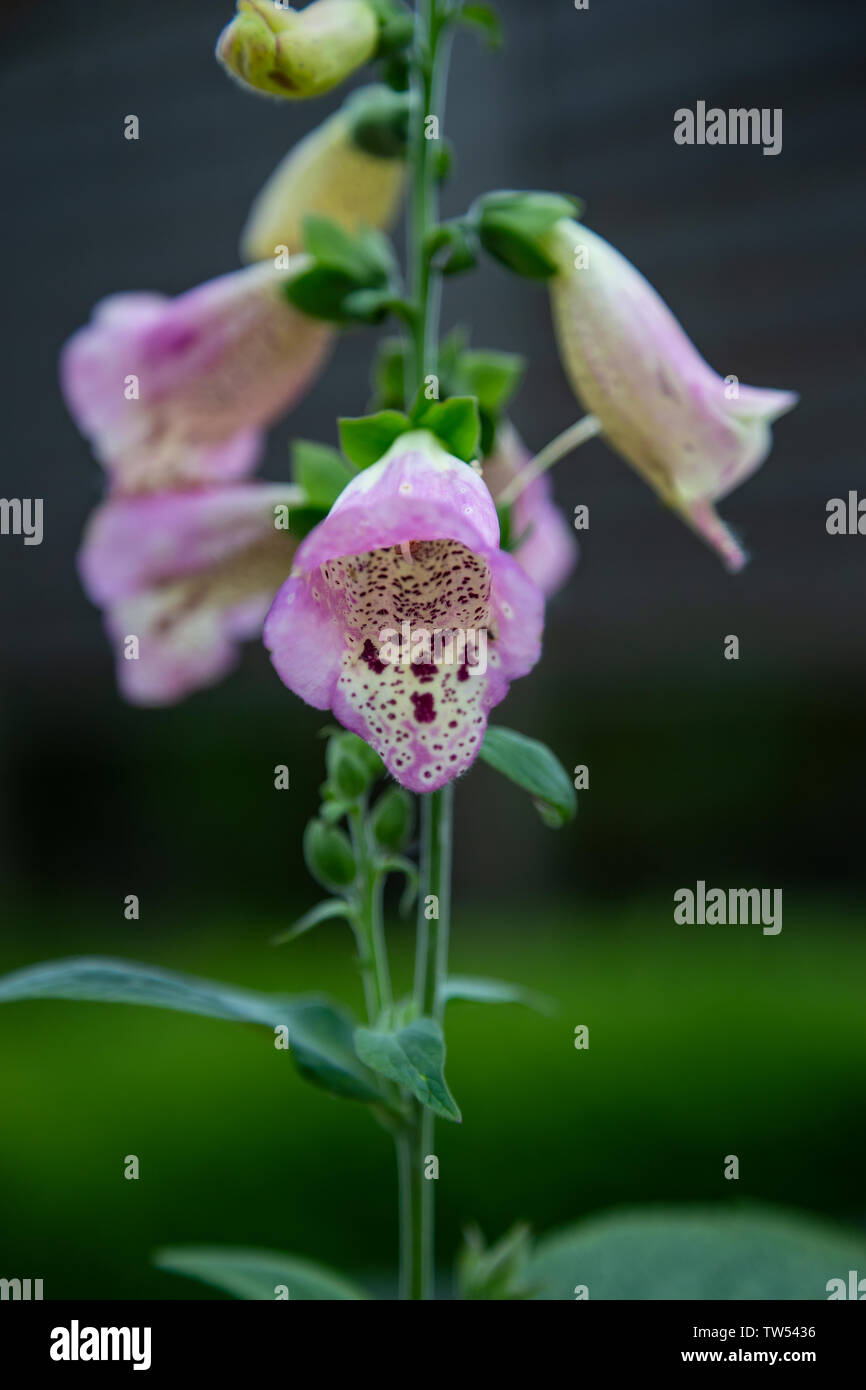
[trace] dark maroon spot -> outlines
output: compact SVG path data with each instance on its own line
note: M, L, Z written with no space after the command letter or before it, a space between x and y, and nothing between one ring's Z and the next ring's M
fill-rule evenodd
M462 682L469 678L469 672L468 667L465 663L459 669L457 673L457 679Z
M371 639L366 639L361 655L361 658L368 666L371 671L375 674L380 674L385 670L385 666L379 659L377 650Z
M410 668L413 675L423 683L428 683L433 679L436 674L437 669L434 664L414 663Z
M435 716L434 701L432 693L426 693L412 692L411 699L414 709L414 717L418 723L434 723Z

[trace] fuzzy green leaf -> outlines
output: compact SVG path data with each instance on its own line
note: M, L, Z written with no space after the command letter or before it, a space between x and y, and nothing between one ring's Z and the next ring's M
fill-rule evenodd
M82 957L37 964L0 978L0 1002L45 998L147 1005L233 1021L257 1024L269 1028L288 1027L290 1053L305 1078L341 1096L369 1101L382 1101L373 1076L359 1063L353 1045L353 1020L340 1007L313 996L288 997L263 994L161 969L156 966L108 958Z
M342 899L327 899L310 910L297 920L292 927L272 937L272 944L277 945L289 943L324 921L342 917L350 923L354 921L354 913L350 904Z
M758 1206L637 1208L595 1218L544 1238L527 1264L526 1277L542 1300L573 1300L576 1286L586 1285L591 1300L704 1300L708 1301L797 1300L827 1300L829 1280L839 1278L847 1285L848 1270L866 1270L866 1239L861 1232L847 1231L796 1213Z
M445 1044L441 1029L431 1018L419 1018L393 1033L362 1027L355 1030L355 1044L358 1056L369 1068L410 1091L419 1101L441 1117L460 1122L460 1112L448 1089L444 1076Z
M553 1001L541 994L517 984L482 977L448 976L441 987L441 998L444 1003L455 1001L506 1004L510 1003L523 1005L544 1014L551 1014L556 1011Z
M555 756L543 743L501 726L489 726L481 746L480 755L484 761L531 794L541 817L550 828L558 828L574 818L577 808L577 798L571 778Z
M286 1287L290 1301L332 1301L361 1300L369 1297L365 1292L325 1266L279 1252L215 1246L183 1246L166 1248L156 1252L152 1260L158 1268L197 1280L229 1293L242 1300L274 1301L278 1288Z

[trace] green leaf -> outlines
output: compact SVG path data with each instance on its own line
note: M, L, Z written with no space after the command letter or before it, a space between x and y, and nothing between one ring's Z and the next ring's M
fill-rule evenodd
M317 215L304 218L304 243L313 263L286 283L285 293L293 305L309 316L339 323L366 322L382 317L392 300L396 298L399 273L391 244L381 233L366 228L353 235L329 219Z
M346 296L342 303L343 312L354 321L365 324L374 325L381 323L389 313L398 314L409 311L404 301L397 297L393 289L387 286L382 288L362 288L354 291Z
M303 222L303 235L305 250L319 264L332 270L343 272L359 284L365 284L373 273L381 269L370 256L360 238L349 233L336 222L318 215L308 215Z
M459 379L459 365L468 345L468 332L465 327L458 325L447 334L440 343L438 355L438 370L440 378L440 387L442 382L456 383ZM448 396L461 393L457 387L453 386L443 394Z
M578 209L577 200L559 194L507 191L486 194L474 205L470 215L477 226L481 243L490 255L515 272L529 279L547 279L556 273L557 267L542 245L543 238L558 220L575 216Z
M399 283L400 267L392 244L388 237L380 231L369 227L362 227L355 235L355 242L369 267L370 283L389 283L395 286Z
M210 1246L182 1246L165 1248L156 1252L152 1260L158 1268L198 1280L245 1300L275 1301L275 1289L283 1285L288 1291L290 1301L324 1301L361 1300L369 1297L365 1292L325 1266L282 1253L251 1249Z
M296 939L324 921L341 917L352 924L354 920L354 913L350 904L342 899L328 899L308 911L290 928L272 937L272 944L276 945L285 944Z
M303 1077L312 1083L346 1098L382 1102L382 1096L369 1072L358 1064L354 1050L354 1021L343 1009L326 1000L308 998L295 1000L288 1020L290 1049L296 1067Z
M476 267L478 258L478 241L475 229L460 218L441 224L432 230L427 243L427 253L431 261L443 275L450 276Z
M352 141L359 148L372 156L384 159L404 158L407 147L412 98L409 92L396 92L389 86L382 84L372 84L356 90L344 104L343 111L348 119ZM410 33L413 26L412 16L406 15L403 19L403 28L408 24Z
M294 306L309 317L342 324L354 323L353 315L344 307L346 299L360 288L356 279L345 272L315 263L285 283L283 291Z
M386 338L380 342L374 364L371 383L373 388L377 407L387 409L401 409L405 399L406 345L402 338Z
M450 976L443 983L440 997L444 1003L455 1001L487 1003L521 1004L543 1014L551 1015L556 1012L556 1005L547 996L513 983L480 977Z
M377 462L388 450L397 438L410 428L409 418L403 413L395 410L385 410L369 416L354 418L342 418L338 421L341 444L344 453L359 468L363 469Z
M330 509L336 499L356 474L336 449L313 441L295 440L292 447L293 478L304 491L311 506Z
M465 396L436 402L420 402L413 419L413 423L434 433L445 445L451 454L468 464L477 458L480 439L480 423L477 402L474 397Z
M502 264L522 277L534 280L545 280L551 278L557 271L556 263L537 243L533 236L526 234L512 216L504 212L490 215L485 221L480 231L481 244L488 253Z
M460 370L469 392L477 398L480 406L494 416L500 415L518 389L526 369L526 360L522 355L488 350L465 351L460 360Z
M537 1297L544 1300L573 1300L576 1286L586 1284L591 1300L826 1300L830 1278L847 1280L848 1270L866 1268L866 1238L802 1215L757 1205L750 1207L699 1207L631 1209L587 1221L542 1239L526 1270L527 1281L539 1290Z
M288 997L267 995L161 969L150 965L107 958L80 957L34 965L0 979L0 1002L46 998L147 1005L233 1021L258 1024L271 1029L288 1026L290 1050L295 1063L305 1078L341 1096L373 1102L383 1099L373 1076L359 1064L353 1045L353 1021L341 1008L317 997Z
M292 536L298 539L302 539L312 531L326 516L330 508L322 506L309 506L307 507L295 507L291 509L289 531Z
M460 1112L448 1089L444 1076L445 1044L441 1029L431 1018L419 1018L393 1033L362 1027L355 1030L355 1043L358 1056L372 1070L408 1089L419 1101L441 1117L460 1122Z
M558 193L516 190L500 190L483 195L474 205L473 215L480 223L489 215L507 214L529 235L542 235L550 230L554 224L564 218L571 218L577 215L581 208L580 201L575 197Z
M480 31L485 38L488 47L492 49L500 49L503 42L503 30L501 20L495 9L490 4L476 3L464 5L456 17L458 21L468 27L472 27Z
M577 799L572 780L553 753L543 743L501 726L489 726L481 746L480 755L484 761L532 795L539 813L546 824L552 828L558 828L574 818L577 808Z

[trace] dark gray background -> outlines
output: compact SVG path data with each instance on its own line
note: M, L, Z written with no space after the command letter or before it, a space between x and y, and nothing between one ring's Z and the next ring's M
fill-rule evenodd
M803 401L780 425L765 468L720 508L753 553L750 568L733 579L605 445L595 440L558 467L555 488L565 509L589 503L592 522L576 577L551 608L543 667L513 691L500 720L549 739L565 762L592 766L579 837L564 842L540 830L519 798L478 769L461 786L458 869L463 891L513 895L541 870L551 893L631 894L660 877L680 883L731 866L769 881L855 888L860 865L864 679L863 603L866 539L826 536L826 499L863 484L863 117L856 76L863 40L860 6L840 0L594 0L586 13L565 0L503 4L508 47L495 56L471 36L457 42L446 126L458 156L443 208L456 214L486 187L535 187L571 190L586 200L585 221L617 245L659 288L713 366L749 384L798 389ZM130 711L117 698L99 617L81 593L72 563L83 524L103 482L67 414L56 388L57 349L104 294L129 288L178 292L237 265L237 239L251 199L288 146L338 104L338 96L307 105L261 101L233 86L211 56L231 7L216 0L91 1L55 7L18 2L4 14L2 76L4 163L3 495L45 498L45 541L40 548L1 538L4 868L21 897L79 889L92 906L147 866L155 895L169 906L186 892L275 906L287 883L306 891L296 842L321 774L313 733L322 721L281 687L255 643L229 682L170 711ZM489 266L447 289L444 321L469 320L475 344L526 351L531 365L513 414L531 446L539 447L578 415L555 353L545 291ZM372 336L347 336L328 372L271 441L265 472L280 476L291 434L334 440L334 416L364 409ZM673 142L674 110L696 103L784 108L784 147L775 159L749 147L682 148ZM298 794L275 807L269 769L288 761ZM123 117L133 111L142 123L139 143L123 140ZM726 633L740 635L740 663L721 659ZM284 862L280 885L263 869Z

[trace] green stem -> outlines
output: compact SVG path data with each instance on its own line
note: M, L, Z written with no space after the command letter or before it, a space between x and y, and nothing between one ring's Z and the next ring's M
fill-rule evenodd
M444 105L447 77L448 21L435 0L417 0L412 86L415 101L409 149L411 180L408 226L408 260L413 310L411 369L407 376L407 406L436 364L438 329L438 293L432 292L428 236L438 220L438 186L433 157L438 142L426 138L426 118L432 114L438 118L441 133L444 120Z
M534 456L500 494L497 500L500 506L511 505L532 481L581 444L598 435L602 429L601 420L590 414L570 426L546 445L538 454Z
M368 829L365 805L357 805L348 814L358 869L358 933L360 961L369 1021L375 1025L383 1010L389 1007L392 1001L390 978L385 940L382 903L383 885L382 876L377 867Z
M447 971L450 914L453 784L422 797L421 870L416 954L415 1001L419 1011L441 1023L443 1012L443 986ZM416 1233L412 1253L411 1298L428 1300L434 1293L434 1181L423 1176L427 1159L433 1154L434 1118L431 1111L416 1101L412 1107L413 1122L411 1187L413 1228Z
M415 982L415 1000L420 1011L440 1023L442 1016L441 983L447 968L448 942L450 914L450 889L452 838L453 783L449 783L440 790L424 796L422 802L421 855L421 874ZM438 915L427 919L425 902L431 896L436 899L435 909Z
M447 16L436 0L417 0L412 82L415 99L413 126L410 136L411 189L410 194L408 262L412 302L411 369L407 374L407 405L411 403L429 373L435 372L438 354L438 293L433 293L428 237L438 218L437 180L433 160L437 142L426 139L426 117L436 115L442 132L447 71ZM441 1018L440 983L446 970L450 897L451 822L452 786L422 797L422 838L415 985L415 1003L419 1013ZM424 1178L425 1158L432 1151L433 1133L432 1112L413 1100L409 1125L397 1138L400 1189L401 1263L400 1288L403 1299L426 1300L433 1295L434 1256L433 1239L434 1205L433 1181ZM431 895L438 900L438 914L430 921L424 908Z

